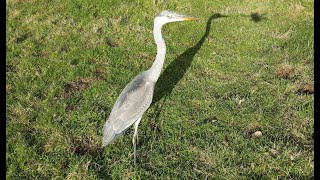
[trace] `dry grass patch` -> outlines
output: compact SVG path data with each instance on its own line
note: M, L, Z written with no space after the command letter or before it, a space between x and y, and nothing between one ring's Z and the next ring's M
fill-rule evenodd
M280 78L289 79L290 79L296 76L299 71L298 70L298 69L293 66L292 66L288 64L281 64L283 65L279 65L275 72L275 75Z
M151 61L154 61L155 57L143 52L139 52L141 53L138 53L138 57L144 59Z
M103 150L100 145L95 144L94 139L93 141L92 137L82 137L80 138L73 138L73 148L72 146L73 152L74 152L79 155L91 154L95 154Z
M216 162L214 157L213 157L208 153L205 151L198 148L194 146L192 146L191 148L190 146L190 151L194 154L196 155L198 161L203 165L207 167L214 168L216 166Z
M306 84L301 85L298 90L298 92L308 94L313 94L314 92L314 88L313 84L308 83L304 83Z
M88 161L86 162L82 162L78 164L73 168L76 170L72 172L67 175L66 179L69 180L83 180L92 179L91 175L88 174L88 169L91 162L92 161Z
M105 42L108 46L113 47L118 47L120 43L121 42L112 39L108 37L106 37L105 40Z
M81 79L77 81L66 84L64 88L64 96L67 97L74 92L79 91L85 90L86 89L90 87L90 85L97 81L97 79L91 78L83 78L85 79Z
M299 4L292 4L289 9L289 16L293 18L297 18L299 16L304 12L305 8L306 7L302 6L299 2Z
M286 40L290 39L291 35L293 31L290 29L285 32L273 32L271 35L272 37L278 39L282 40Z

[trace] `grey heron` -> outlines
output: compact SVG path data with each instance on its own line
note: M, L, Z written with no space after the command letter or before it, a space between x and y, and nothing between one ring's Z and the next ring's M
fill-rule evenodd
M184 15L181 15L171 11L165 10L155 17L154 22L154 27L153 31L154 35L154 39L157 46L157 53L154 61L151 67L147 70L141 73L134 78L123 90L117 99L112 109L109 117L104 126L103 131L102 148L109 144L113 142L116 138L122 134L134 123L133 147L134 149L134 164L136 164L136 143L138 139L138 126L141 120L142 115L149 107L152 101L154 91L154 87L160 75L163 64L165 59L166 49L165 41L162 37L161 30L164 24L172 22L182 21L187 20L196 20L197 18L192 17Z

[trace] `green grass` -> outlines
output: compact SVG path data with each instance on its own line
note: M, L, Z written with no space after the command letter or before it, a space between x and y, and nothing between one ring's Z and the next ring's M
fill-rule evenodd
M314 106L313 85L314 81L313 30L313 1L309 0L250 0L210 1L206 0L160 1L90 1L7 0L6 19L6 114L6 161L7 179L193 179L313 179ZM152 33L153 19L158 13L166 9L199 17L199 21L173 23L165 26L162 32L168 48L163 72L156 86L155 102L144 115L139 127L138 166L133 166L132 128L111 145L101 150L102 128L119 93L134 76L150 67L156 51ZM205 34L208 19L217 12L228 17L214 18L209 26L209 34ZM263 133L261 138L252 138L250 134L259 130Z

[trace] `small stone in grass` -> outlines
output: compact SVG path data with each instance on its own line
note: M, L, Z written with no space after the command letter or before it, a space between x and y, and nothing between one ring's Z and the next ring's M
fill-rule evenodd
M262 136L262 132L261 131L257 131L251 134L251 136L255 138L261 137Z
M293 155L290 155L290 159L292 162L295 158Z
M278 154L278 151L274 149L270 149L270 155L274 157Z

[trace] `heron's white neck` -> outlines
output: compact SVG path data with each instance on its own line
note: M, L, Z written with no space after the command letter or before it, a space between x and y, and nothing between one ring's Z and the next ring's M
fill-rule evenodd
M163 25L163 24L155 20L154 24L154 28L153 30L155 42L157 46L157 54L155 60L152 65L151 67L148 71L150 74L150 79L155 82L157 81L160 75L163 65L165 58L166 51L166 47L164 39L162 38L161 29Z

